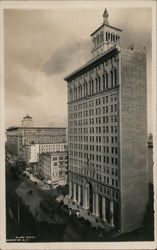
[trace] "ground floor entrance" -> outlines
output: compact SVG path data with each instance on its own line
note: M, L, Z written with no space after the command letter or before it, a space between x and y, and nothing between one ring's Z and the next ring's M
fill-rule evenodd
M112 226L118 227L119 223L119 207L118 202L116 202L110 199L103 196L99 193L95 192L91 183L89 181L86 186L80 185L81 184L71 182L70 186L72 190L68 189L71 195L71 199L79 205L86 209L87 209L91 212L90 213L101 219L102 221L106 221Z

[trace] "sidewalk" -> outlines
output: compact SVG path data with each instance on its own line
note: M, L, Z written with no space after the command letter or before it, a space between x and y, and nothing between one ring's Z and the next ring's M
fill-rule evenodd
M69 205L67 206L73 210L79 210L80 217L84 217L83 218L90 221L92 225L92 227L98 228L99 227L103 229L104 231L108 231L112 229L111 228L108 223L108 222L103 221L99 218L92 214L88 215L88 210L84 209L85 208L80 207L76 204L72 204L72 201L68 198L68 194L66 197L62 196L58 197L58 202L60 199L60 201L62 200L65 205ZM96 221L97 218L97 223Z
M37 183L40 187L41 189L46 190L51 190L50 186L49 185L44 183L44 181L42 181L33 175L33 174L32 172L29 176L30 180L33 182L37 182Z

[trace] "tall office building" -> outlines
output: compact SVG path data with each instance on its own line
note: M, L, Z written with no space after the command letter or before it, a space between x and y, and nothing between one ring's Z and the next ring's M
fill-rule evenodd
M120 45L122 29L111 26L109 22L106 8L103 15L103 23L91 34L92 46L92 58L84 65L65 77L68 88L68 132L69 154L68 178L69 182L69 197L85 209L89 209L92 214L103 220L108 221L114 226L120 229L121 233L132 231L142 225L148 199L147 160L147 100L146 77L146 52L145 48L137 48L133 46L129 48L122 48Z

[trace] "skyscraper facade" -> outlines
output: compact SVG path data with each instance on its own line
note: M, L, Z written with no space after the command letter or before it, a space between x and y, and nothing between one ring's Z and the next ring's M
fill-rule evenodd
M146 52L145 48L137 48L133 45L128 48L121 48L121 29L111 26L109 22L106 8L103 15L103 23L91 34L92 46L92 58L84 65L64 78L67 82L68 94L68 133L69 155L68 177L69 185L69 197L79 205L87 209L95 216L105 221L109 222L111 226L119 228L122 233L131 231L142 226L148 198L147 139L147 100L146 77Z

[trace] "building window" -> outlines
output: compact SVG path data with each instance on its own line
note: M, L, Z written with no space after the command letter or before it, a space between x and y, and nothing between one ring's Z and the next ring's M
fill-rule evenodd
M96 38L96 43L97 47L100 41L99 38L99 35L97 35Z
M85 85L86 95L88 95L88 85L86 81Z
M105 90L105 76L103 74L103 90Z
M107 177L107 184L109 184L109 177Z
M114 158L112 156L111 161L113 165L114 163Z
M114 187L114 179L112 179L112 184Z
M106 89L108 89L108 73L107 72L105 77L106 79Z
M115 113L117 110L117 104L115 104L114 107Z
M114 69L114 81L116 87L117 85L117 71L118 70Z
M108 32L106 32L106 41L108 41Z
M113 84L113 72L111 70L110 74L111 78L111 87L115 86Z
M115 158L115 165L118 165L118 160L119 159Z
M91 96L92 91L91 93L91 81L89 81L89 93Z
M99 76L98 78L98 92L102 91L101 90L101 81Z

